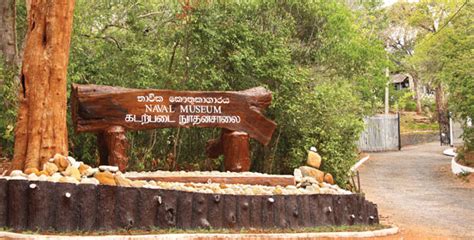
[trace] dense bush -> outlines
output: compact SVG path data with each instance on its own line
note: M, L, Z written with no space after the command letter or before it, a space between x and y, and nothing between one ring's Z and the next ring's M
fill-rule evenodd
M0 58L0 110L1 114L0 121L0 157L7 157L13 155L14 135L14 127L16 115L16 87L15 78L16 70L11 67L7 66Z

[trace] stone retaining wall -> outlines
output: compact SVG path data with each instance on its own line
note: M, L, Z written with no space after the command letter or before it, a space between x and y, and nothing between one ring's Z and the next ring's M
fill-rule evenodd
M0 227L6 227L16 230L88 231L121 229L176 228L182 229L203 228L230 228L234 229L249 228L295 228L334 225L375 224L379 223L377 206L366 200L363 196L354 194L344 195L317 194L309 195L284 195L262 196L212 194L145 188L129 188L103 185L58 183L50 182L0 179Z
M409 133L401 134L401 143L402 147L404 146L421 144L426 143L438 141L440 140L438 132L430 132L428 133Z

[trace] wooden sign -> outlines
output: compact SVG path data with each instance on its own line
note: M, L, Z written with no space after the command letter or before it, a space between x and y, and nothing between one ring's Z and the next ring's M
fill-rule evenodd
M83 85L73 84L71 100L73 120L76 132L97 132L101 163L106 164L117 165L123 171L126 167L128 160L126 155L128 144L125 135L125 130L138 130L159 128L196 127L215 127L223 129L220 139L210 139L205 149L210 158L216 158L220 155L224 155L225 169L231 171L248 171L250 167L250 159L249 136L267 146L270 141L277 124L267 118L260 112L271 104L272 97L271 92L262 87L253 88L243 91L230 91L220 92L156 90L145 90L93 85Z
M160 128L193 127L215 127L244 132L265 145L269 142L277 125L266 117L260 112L270 104L272 99L271 92L262 87L253 88L248 90L236 92L213 92L158 90L140 90L106 86L73 84L72 98L73 118L77 132L97 132L102 131L112 126L122 126L128 130L136 130Z

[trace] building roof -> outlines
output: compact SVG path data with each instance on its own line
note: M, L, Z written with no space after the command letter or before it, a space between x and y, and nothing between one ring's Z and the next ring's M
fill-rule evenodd
M407 79L409 80L410 76L409 74L404 73L400 73L398 74L394 74L390 76L390 79L392 83L401 83Z

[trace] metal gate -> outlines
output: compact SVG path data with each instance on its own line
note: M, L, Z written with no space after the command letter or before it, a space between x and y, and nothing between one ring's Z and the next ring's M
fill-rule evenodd
M358 142L358 146L361 151L373 152L380 151L401 150L400 127L400 118L399 114L394 115L379 115L368 117L364 119L365 125L365 129L362 133Z

